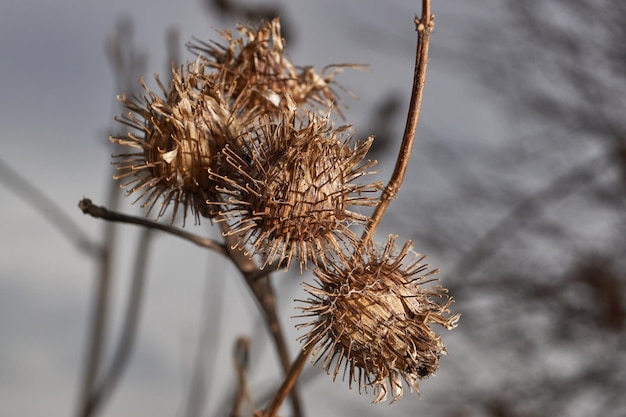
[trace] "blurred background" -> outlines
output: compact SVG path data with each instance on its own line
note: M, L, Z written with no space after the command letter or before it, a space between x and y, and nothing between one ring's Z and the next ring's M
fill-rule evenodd
M108 374L95 415L227 416L237 381L233 352L238 336L250 338L249 390L257 404L263 404L281 379L280 366L251 293L237 272L225 259L180 239L126 225L115 226L82 214L76 205L83 196L131 215L140 213L111 180L109 133L121 131L111 120L122 111L114 99L118 93L136 91L139 76L168 75L170 63L193 59L183 45L193 38L219 40L216 30L280 15L292 62L321 70L326 64L369 63L368 71L345 70L337 80L359 100L344 93L346 121L358 128L358 137L377 135L372 157L379 160L379 179L389 180L409 103L415 48L414 15L420 12L420 2L401 0L284 1L218 0L144 1L10 0L0 3L0 186L3 196L0 206L0 416L81 415L79 404L89 372L85 364L95 323L103 329L101 364L90 376L99 383ZM459 328L442 336L449 350L437 375L421 382L421 398L408 394L395 405L369 405L373 398L327 376L319 366L306 366L299 389L305 415L393 415L466 417L626 416L626 10L626 3L606 0L549 0L505 1L465 0L461 2L432 2L436 18L422 115L408 176L379 231L379 241L390 232L415 242L415 250L428 255L430 264L443 270L440 277L457 301L452 310L463 314ZM293 357L298 348L294 299L307 297L299 284L313 276L274 273L279 312ZM209 223L185 228L199 235L217 236ZM98 298L106 310L101 321L93 322ZM287 403L281 415L293 415Z

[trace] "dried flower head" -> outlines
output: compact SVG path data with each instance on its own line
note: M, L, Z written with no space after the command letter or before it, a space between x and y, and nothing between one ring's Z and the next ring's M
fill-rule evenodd
M223 152L228 168L222 170L225 174L212 173L212 177L217 181L224 196L223 208L219 213L221 220L229 221L230 230L229 234L239 236L238 248L245 250L247 254L261 254L264 267L278 259L278 266L288 268L293 258L298 258L301 270L309 261L324 262L328 253L333 250L339 251L356 241L356 235L348 227L353 223L365 223L369 218L348 209L352 206L374 206L377 200L366 195L379 190L380 184L359 185L355 183L375 162L363 160L372 142L372 138L351 147L352 137L344 138L347 127L334 129L326 119L310 114L308 120L300 123L291 116L284 114L275 121L267 117L246 135L244 148L226 147Z
M206 65L214 68L225 77L226 84L234 87L233 97L245 97L245 101L257 109L259 115L271 113L279 113L283 110L296 108L325 109L332 107L339 101L331 87L334 77L345 67L358 67L358 65L350 64L328 66L320 75L310 66L299 69L291 63L285 54L285 43L281 35L279 19L276 18L268 22L261 23L257 29L239 24L238 28L241 38L235 38L231 31L219 32L229 44L225 46L217 43L207 43L200 41L188 44L188 48L197 54Z
M403 396L403 379L408 384L409 390L419 392L418 380L430 376L438 369L440 356L446 353L441 337L431 329L430 324L438 324L448 329L456 328L460 315L450 315L449 306L454 300L447 295L447 290L439 285L424 286L432 281L429 277L439 272L422 263L425 257L412 253L411 242L407 242L399 252L395 253L394 246L395 237L390 236L386 245L382 251L376 251L372 245L367 246L364 251L315 271L319 286L304 285L313 298L307 300L302 308L306 316L316 317L313 321L298 327L312 326L311 330L300 339L305 341L304 349L312 348L318 361L324 356L323 367L336 378L342 365L349 376L349 385L356 382L367 390L368 386L374 387L375 403L387 400L387 383L395 401Z
M130 112L117 120L143 133L139 135L131 132L126 136L112 136L110 141L139 150L133 153L125 153L114 156L118 173L114 178L128 180L120 186L127 189L127 195L140 193L136 201L143 199L142 207L148 207L148 214L160 200L162 205L156 215L157 219L164 215L169 204L173 203L172 222L181 204L183 208L183 221L189 208L198 223L200 216L208 217L211 213L206 204L206 200L216 200L215 187L209 179L208 169L215 166L217 153L228 143L237 137L241 118L235 118L225 90L223 80L206 74L203 66L196 63L183 68L172 68L173 81L167 88L154 76L164 96L151 91L141 79L140 83L147 93L142 97L134 96L130 98L123 95L118 98Z

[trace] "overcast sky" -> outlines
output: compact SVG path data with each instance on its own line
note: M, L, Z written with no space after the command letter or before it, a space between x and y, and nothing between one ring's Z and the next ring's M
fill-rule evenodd
M102 222L82 215L75 205L84 196L103 204L110 169L106 131L116 110L114 79L104 51L105 39L113 32L118 18L125 16L133 19L136 46L148 56L147 75L165 70L165 31L172 26L179 30L181 43L195 36L202 39L218 39L213 29L232 28L235 23L214 18L195 0L85 1L81 0L5 0L0 3L0 119L1 158L55 201L90 237L97 239ZM34 209L0 183L3 196L0 206L0 416L71 416L76 403L86 339L88 310L95 271L94 265ZM236 335L258 335L255 307L237 275L219 258L182 241L161 235L155 242L140 335L130 368L103 415L175 415L180 411L193 357L207 278L223 278L224 290L220 349L216 354L219 367L215 374L228 376L211 381L211 388L217 397L229 391L232 377L230 351ZM288 48L295 64L313 64L319 69L328 64L350 62L371 64L368 72L346 71L338 80L361 98L359 102L348 99L347 121L366 127L371 104L389 92L400 93L407 104L413 70L415 34L412 19L418 8L417 0L280 1L297 37ZM437 19L423 113L424 131L435 131L466 144L476 139L486 143L498 136L495 110L482 95L465 66L450 57L465 29L477 23L468 12L470 2L434 2ZM312 416L330 410L334 405L315 401L319 393L339 391L364 410L369 410L370 397L360 397L329 377L320 377L313 383L315 394L303 399ZM115 294L117 317L129 277L129 262L136 236L129 226L123 235ZM280 301L286 318L293 314L292 298L303 297L294 277ZM409 168L411 176L422 178L437 168L427 155L419 154L420 163ZM275 369L274 356L266 351L256 356L270 369ZM420 407L419 399L411 397L398 407ZM297 348L295 330L290 332L292 352ZM427 397L431 380L423 384L423 395ZM381 180L392 167L381 166ZM132 212L128 199L121 206ZM403 120L394 129L400 135ZM286 319L289 329L295 321Z

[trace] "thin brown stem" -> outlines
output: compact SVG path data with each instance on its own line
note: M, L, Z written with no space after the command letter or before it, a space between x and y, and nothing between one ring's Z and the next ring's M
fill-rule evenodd
M427 67L430 35L434 27L434 16L430 12L430 0L422 0L422 18L415 18L417 38L416 56L412 92L410 104L401 146L393 173L389 182L382 193L381 199L364 232L362 238L361 247L365 246L373 237L390 203L396 196L402 184L410 158L416 133L421 107Z
M247 257L239 250L230 250L234 242L227 237L225 245L214 240L198 236L168 225L154 222L144 218L127 215L113 211L101 206L94 205L90 199L85 198L79 202L79 208L86 214L109 221L132 224L162 231L190 241L202 247L210 249L227 257L234 263L244 277L264 314L269 330L276 347L283 368L286 373L289 368L289 356L285 339L276 312L276 301L269 274L259 274L259 269L255 262ZM304 416L297 393L294 389L291 396L294 413L297 417ZM224 222L219 222L223 227L227 227Z
M128 299L122 332L110 366L99 385L93 387L87 408L89 411L88 415L95 415L99 409L112 394L118 383L128 363L134 344L138 328L140 312L143 301L144 290L149 253L152 239L152 232L148 229L144 229L140 237L135 258L135 264Z
M157 223L144 218L127 215L110 210L104 207L93 204L90 199L85 198L79 202L78 206L84 213L96 218L100 218L108 221L132 224L162 231L176 236L189 241L197 245L214 251L225 256L229 256L224 245L212 239L201 237L166 224Z
M104 225L102 247L99 263L99 269L95 285L89 329L83 379L79 401L78 417L90 417L96 415L96 411L100 406L99 402L100 396L95 396L97 379L100 375L106 344L106 334L109 317L110 300L113 277L114 251L117 234L117 228L115 224L109 223ZM108 192L108 203L110 207L117 207L120 195L115 188L115 184L110 184Z
M274 344L284 372L286 375L290 368L290 357L281 324L278 317L276 309L276 296L271 281L271 274L266 271L261 271L256 263L240 250L234 248L240 237L227 233L229 230L227 223L223 221L219 223L222 229L229 257L240 271L246 282L253 294L263 315L268 329ZM299 417L304 416L297 389L292 389L290 397L293 408L294 416Z
M312 350L312 346L308 348L301 350L299 355L292 365L283 383L266 409L263 415L265 417L274 417L278 411L283 401L290 393L294 387L299 376L305 364L308 357Z

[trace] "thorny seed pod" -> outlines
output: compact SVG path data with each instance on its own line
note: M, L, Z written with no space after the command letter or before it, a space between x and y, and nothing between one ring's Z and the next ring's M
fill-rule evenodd
M110 141L139 150L139 152L114 155L117 172L114 178L128 180L120 186L127 189L127 195L140 193L136 201L143 199L142 207L148 207L148 214L160 200L162 204L156 215L157 219L163 216L169 204L173 202L172 223L181 204L183 208L183 223L189 208L198 224L200 216L209 217L210 211L206 204L206 200L217 200L214 186L209 179L208 169L215 166L217 153L237 136L239 119L235 118L226 99L223 80L205 74L204 67L196 63L183 68L172 68L173 82L167 88L154 76L164 96L151 91L141 79L140 82L147 94L140 98L135 96L129 98L124 95L117 97L130 112L116 120L144 134L138 135L130 131L127 136L112 136Z
M351 148L352 138L344 138L347 127L334 129L326 119L310 114L307 121L299 122L286 113L276 120L267 117L242 140L246 145L245 153L228 145L223 151L227 174L212 173L211 177L221 184L219 190L224 196L223 208L216 221L229 221L229 234L240 237L236 246L250 255L261 254L263 268L278 259L278 267L289 267L293 257L298 258L301 271L309 261L324 263L330 251L339 251L356 242L356 236L349 226L353 223L365 223L368 217L350 210L350 206L373 206L378 200L365 194L380 190L380 183L361 185L355 183L375 162L363 161L372 142L371 138Z
M188 44L188 48L198 56L207 66L215 68L219 73L224 75L226 84L233 86L234 92L233 97L245 97L245 101L257 110L258 115L272 113L276 114L286 109L327 109L336 105L339 101L331 87L334 77L345 67L359 67L359 65L351 64L328 66L319 74L311 67L296 68L285 55L285 42L281 36L279 18L261 23L258 29L242 25L237 26L242 38L235 38L230 31L219 32L229 45L198 41Z
M349 258L342 258L341 262L329 264L327 269L316 269L317 286L305 285L306 290L313 298L308 299L302 309L305 316L316 317L311 323L301 324L299 328L311 326L310 332L299 339L305 342L304 349L311 348L318 361L323 358L323 368L336 379L342 364L349 377L349 386L356 382L367 391L368 386L373 387L376 395L374 404L387 399L387 383L395 401L403 396L403 379L408 384L409 390L419 392L418 380L430 376L438 369L440 356L446 353L441 337L431 329L430 324L439 324L449 330L457 326L460 314L450 315L449 306L454 300L447 295L447 290L439 285L425 286L435 280L428 277L439 272L422 263L424 258L412 252L412 245L409 240L398 253L394 253L395 236L390 236L384 250L378 251L371 245L366 246L364 253L357 252Z

